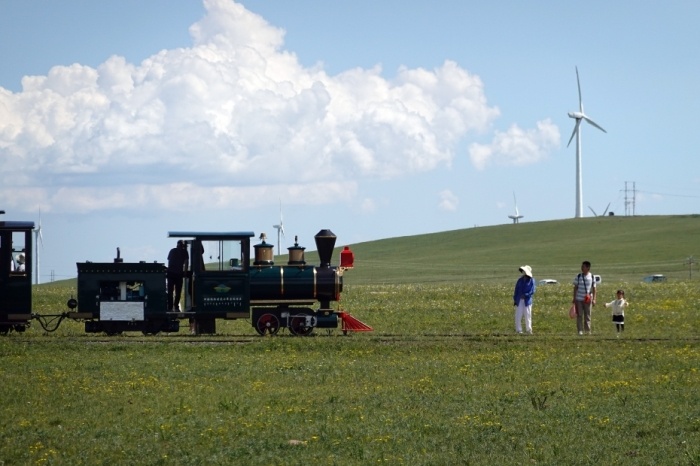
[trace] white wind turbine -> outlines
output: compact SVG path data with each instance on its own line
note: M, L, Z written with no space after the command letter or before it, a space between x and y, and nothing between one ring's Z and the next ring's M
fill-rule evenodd
M41 214L39 211L39 217L38 228L34 229L35 239L34 243L35 253L35 284L40 284L40 249L43 249L43 240L41 222Z
M609 209L611 202L609 202L605 210L602 214L601 216L605 216L607 213ZM589 207L590 211L591 210L595 217L599 216L598 215L594 209L590 206Z
M576 212L575 217L579 218L583 216L582 199L582 173L581 150L581 121L584 120L593 126L606 133L606 131L586 115L583 108L581 93L581 89L578 70L576 66L576 70L579 100L579 112L569 112L568 116L576 120L575 126L567 146L568 147L573 139L574 135L576 136Z
M280 201L280 220L279 224L272 226L277 230L278 242L278 254L281 254L280 243L280 236L284 237L284 230L282 213L282 209L281 200Z
M514 199L515 209L515 213L512 215L508 215L508 219L509 218L513 220L513 224L515 224L519 223L519 219L523 218L524 216L520 214L519 213L517 205L517 200L515 194L516 193L513 193Z

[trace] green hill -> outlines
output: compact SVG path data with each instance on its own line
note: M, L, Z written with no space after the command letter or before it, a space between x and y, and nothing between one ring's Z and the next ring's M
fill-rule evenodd
M346 284L391 283L461 282L466 281L488 282L511 281L517 277L519 266L527 264L532 267L536 279L551 278L567 284L578 271L583 260L591 260L593 273L601 275L604 281L640 281L644 276L658 273L666 275L669 280L687 280L690 274L686 259L690 256L700 257L700 215L678 216L598 217L480 227L429 234L388 239L351 245L355 256L355 268L347 273ZM306 260L312 263L318 259L311 252ZM339 261L337 249L333 262Z
M472 228L436 233L379 240L351 245L355 258L355 268L347 273L346 284L400 283L479 282L509 282L516 279L518 267L525 264L531 265L536 279L551 278L567 284L578 271L583 260L591 260L593 273L601 275L604 281L640 281L646 274L665 274L669 280L687 280L689 276L687 258L694 255L700 262L700 215L682 216L639 216L633 217L613 216L524 223ZM315 250L306 254L307 263L317 265L319 260ZM338 244L332 261L338 264L340 250L344 244ZM75 278L55 283L75 286ZM287 256L276 257L277 264L287 263ZM696 275L700 278L700 266Z

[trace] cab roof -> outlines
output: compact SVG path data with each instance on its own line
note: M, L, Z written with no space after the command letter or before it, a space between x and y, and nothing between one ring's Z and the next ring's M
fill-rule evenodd
M202 240L232 240L250 238L256 235L252 231L230 232L207 232L185 231L174 231L172 232L168 232L168 237L173 238L194 238Z
M35 225L34 222L28 221L0 221L0 230L33 230Z

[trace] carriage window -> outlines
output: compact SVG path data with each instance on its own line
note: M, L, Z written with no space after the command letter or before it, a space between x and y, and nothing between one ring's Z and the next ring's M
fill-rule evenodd
M246 270L247 264L242 249L241 240L220 240L218 241L203 241L205 270L210 271L232 271L230 270L242 271Z
M27 233L20 231L12 231L11 258L11 263L10 270L16 273L26 273L28 267L27 263L28 257L26 250L26 242L25 242Z
M99 301L145 301L145 286L143 282L139 281L100 281Z

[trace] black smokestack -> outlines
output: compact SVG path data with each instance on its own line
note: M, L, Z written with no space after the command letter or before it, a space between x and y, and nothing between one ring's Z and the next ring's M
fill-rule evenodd
M336 240L336 236L329 229L325 229L318 232L315 236L316 247L321 261L320 266L323 267L330 267L331 259Z

